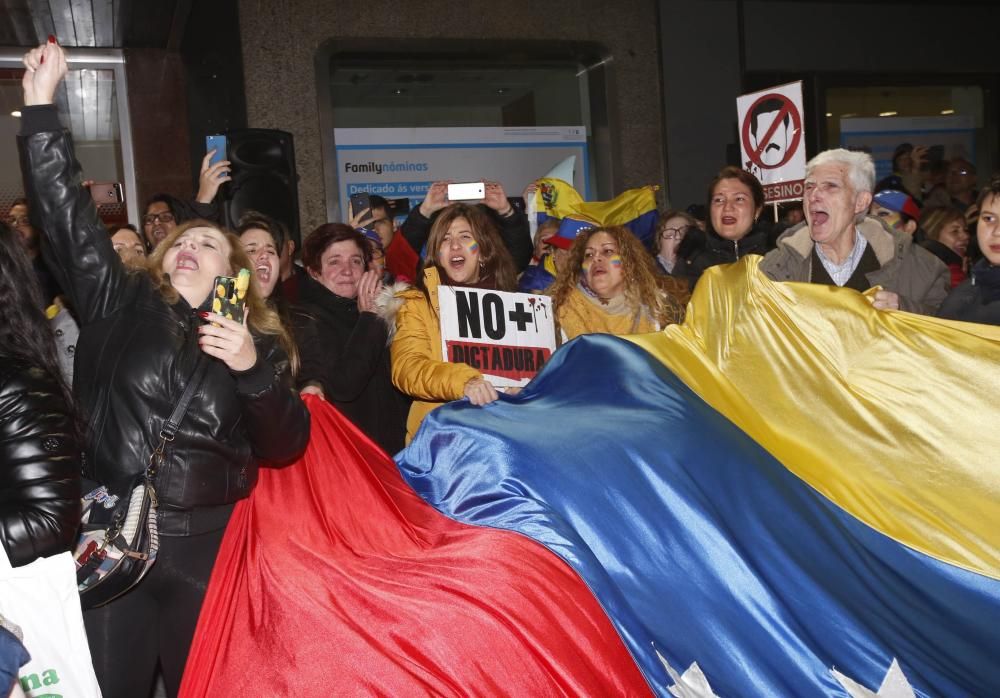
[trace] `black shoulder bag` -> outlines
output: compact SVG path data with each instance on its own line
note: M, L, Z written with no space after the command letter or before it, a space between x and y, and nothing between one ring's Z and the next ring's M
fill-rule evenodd
M80 534L73 553L77 569L77 580L83 609L89 609L103 605L126 593L139 583L155 562L158 550L156 476L163 462L166 444L172 442L209 363L203 355L198 358L196 366L182 394L159 433L160 441L150 456L147 467L130 482L124 497L109 492L104 484L84 495Z

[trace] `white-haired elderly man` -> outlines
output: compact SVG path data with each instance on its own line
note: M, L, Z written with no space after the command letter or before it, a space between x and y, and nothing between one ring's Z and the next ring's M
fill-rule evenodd
M803 206L806 220L783 234L778 240L776 249L766 255L759 268L773 280L820 283L848 287L862 292L877 285L883 288L874 296L874 307L881 309L899 309L924 314L934 314L948 292L949 273L947 267L933 255L913 243L909 236L889 228L878 218L866 215L872 201L875 178L874 163L867 153L835 149L822 152L807 163Z

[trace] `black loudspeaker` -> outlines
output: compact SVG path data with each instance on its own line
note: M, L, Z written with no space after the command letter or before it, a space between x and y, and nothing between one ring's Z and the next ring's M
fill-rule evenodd
M235 129L227 132L228 144L228 158L231 163L231 180L222 190L225 221L228 227L234 228L245 211L254 210L272 217L285 224L298 250L301 246L299 226L298 184L292 135L285 131L264 129Z

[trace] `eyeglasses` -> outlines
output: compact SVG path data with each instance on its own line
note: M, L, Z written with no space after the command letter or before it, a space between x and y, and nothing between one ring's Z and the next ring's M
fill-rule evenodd
M691 226L684 226L677 228L663 228L660 233L660 237L664 239L680 239L684 237Z
M10 226L15 227L25 226L29 224L29 220L28 216L11 216L6 219L6 221Z
M155 214L146 214L143 218L143 223L146 225L151 225L157 222L164 223L170 223L175 221L174 214L167 212Z

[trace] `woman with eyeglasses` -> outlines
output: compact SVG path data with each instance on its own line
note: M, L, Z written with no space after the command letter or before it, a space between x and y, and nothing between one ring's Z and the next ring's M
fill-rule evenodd
M230 161L224 159L213 164L209 164L214 150L203 157L199 179L199 188L193 201L186 201L168 194L158 193L149 199L142 219L143 233L151 252L182 223L189 220L201 219L218 224L222 224L221 212L214 202L215 197L221 185L230 180Z
M659 285L652 260L636 236L622 225L583 229L573 241L567 262L560 270L551 292L558 330L566 340L588 333L605 333L619 335L653 332L683 319L685 299Z
M657 268L659 272L665 275L674 275L676 270L680 272L681 268L677 263L677 251L689 230L697 228L697 221L689 214L680 210L670 210L660 216L660 223L651 243L651 251L655 258Z

